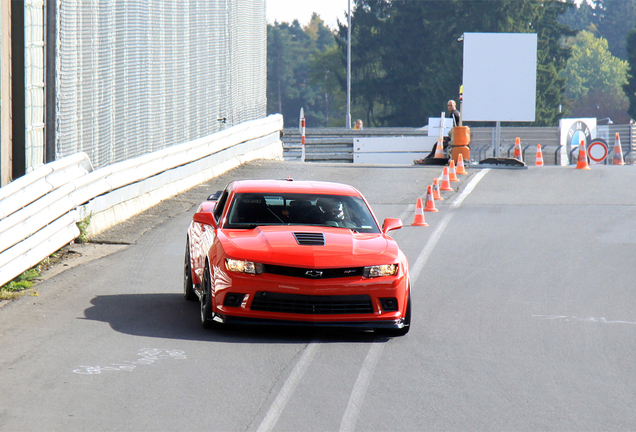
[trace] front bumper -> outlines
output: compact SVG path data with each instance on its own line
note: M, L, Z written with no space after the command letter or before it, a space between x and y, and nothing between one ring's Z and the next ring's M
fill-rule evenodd
M225 321L230 322L242 321L286 325L328 326L364 328L401 328L406 309L408 294L408 285L407 276L402 273L395 276L369 279L361 276L320 280L311 280L271 274L249 275L222 272L216 274L214 292L214 312ZM228 306L226 297L240 295L241 302ZM387 307L386 298L395 300L391 309ZM274 301L263 300L274 296Z
M214 319L215 321L226 324L239 325L245 325L264 326L262 325L275 326L304 327L327 328L343 328L363 330L383 330L400 329L404 328L403 318L395 320L349 322L345 321L316 322L302 321L294 321L271 319L262 319L242 317L229 316L217 314Z

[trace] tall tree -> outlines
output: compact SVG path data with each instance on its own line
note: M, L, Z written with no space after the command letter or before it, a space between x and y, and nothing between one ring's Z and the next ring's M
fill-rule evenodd
M636 0L597 0L596 8L598 17L598 27L600 35L608 41L609 49L613 56L626 60L627 54L625 46L627 33L633 29L636 23Z
M571 100L570 104L571 115L581 117L611 118L615 123L626 123L629 119L626 113L628 105L628 101L623 91L623 86L626 82L627 62L612 56L608 49L608 42L603 38L595 38L593 34L587 31L583 31L569 42L572 48L572 55L563 74L567 81L567 89L566 96Z
M636 119L636 29L635 29L628 33L626 40L626 47L628 67L626 78L627 81L623 87L624 92L629 102L628 113L632 119Z
M315 127L320 126L326 126L330 118L329 110L333 108L333 104L326 103L324 82L316 79L316 69L315 58L336 46L333 32L327 28L317 14L313 14L309 23L303 28L296 19L290 24L285 22L268 25L268 113L283 113L286 127L291 127L298 120L299 109L303 107L308 124ZM339 100L332 97L332 102Z
M572 5L558 0L503 0L479 2L470 0L422 1L386 0L357 0L353 18L353 68L369 67L366 73L354 72L355 101L364 101L366 111L379 108L383 110L372 119L379 125L404 126L422 126L428 116L436 115L445 108L446 99L457 98L462 78L462 45L456 41L464 32L537 32L539 41L537 104L537 124L554 124L559 116L558 108L564 89L564 81L558 74L565 66L569 52L559 44L562 37L573 34L568 27L557 22L557 17ZM343 26L340 30L340 37L344 38L346 30Z

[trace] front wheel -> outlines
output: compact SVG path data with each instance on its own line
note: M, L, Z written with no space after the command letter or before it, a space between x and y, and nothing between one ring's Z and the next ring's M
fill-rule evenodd
M208 264L206 263L204 274L202 280L203 284L200 302L201 306L201 323L204 328L211 328L213 325L212 297L211 294L211 284Z
M193 284L192 270L191 265L189 240L186 241L186 246L184 264L184 284L183 288L184 298L189 301L197 300L197 297L194 291Z

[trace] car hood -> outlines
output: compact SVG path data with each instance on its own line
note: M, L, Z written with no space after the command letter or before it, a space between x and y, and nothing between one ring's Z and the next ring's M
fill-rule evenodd
M219 239L228 257L268 264L288 266L325 268L358 267L397 262L399 250L395 241L389 237L379 233L359 233L343 228L319 228L307 226L273 227L263 226L248 230L224 230L219 233ZM324 233L324 245L300 245L293 233Z

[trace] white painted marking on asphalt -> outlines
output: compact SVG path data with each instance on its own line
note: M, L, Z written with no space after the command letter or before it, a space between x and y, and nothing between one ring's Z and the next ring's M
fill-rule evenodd
M365 359L361 370L355 383L345 412L340 427L340 432L354 431L357 419L359 415L361 407L363 401L373 372L384 348L385 343L373 343L370 348Z
M371 377L384 348L385 343L373 343L366 356L352 392L340 426L340 431L354 431L360 411ZM258 432L269 432L274 428L287 403L298 385L320 345L316 343L309 343L307 347L277 396L265 417L258 428ZM416 281L427 260L445 228L455 212L449 212L443 219L427 242L424 248L418 257L410 273L412 284ZM454 208L458 207L489 170L486 169L477 174L468 184L466 188L450 206ZM399 219L403 219L408 216L403 213ZM413 206L411 205L406 209L412 211Z
M481 180L491 169L483 169L473 177L461 194L451 203L451 207L458 207L464 200L472 191Z
M546 320L558 320L571 321L589 322L607 324L627 324L636 325L636 322L627 321L619 320L608 320L604 317L597 318L595 317L583 318L574 316L554 315L532 315L532 317L545 319Z
M180 350L168 349L144 348L138 352L138 355L142 357L134 361L123 361L124 364L118 363L112 363L112 366L81 366L77 369L72 370L74 373L86 375L95 375L107 371L124 371L131 372L139 365L149 365L158 360L169 359L175 359L184 360L187 358L184 351Z
M410 272L412 283L417 279L446 227L450 221L454 214L454 210L444 215L438 226L437 226L420 254L413 265L410 268ZM451 204L451 208L454 209L460 206L465 199L474 189L477 184L489 171L489 169L484 169L473 177L464 190Z
M355 427L368 386L374 370L386 343L374 343L371 346L363 364L351 394L348 405L341 422L340 432L354 431ZM429 238L425 246L416 260L414 265L410 270L411 283L415 284L421 272L439 239L455 212L451 211L444 216L435 230ZM485 176L489 169L485 169L472 178L464 190L451 205L453 209L457 208L474 189L478 182Z
M309 343L306 347L301 357L283 386L273 403L264 419L257 430L259 432L269 432L273 429L294 391L312 360L321 344L317 343Z

